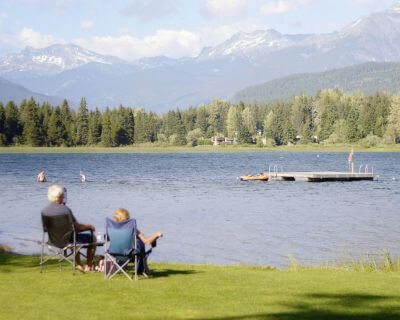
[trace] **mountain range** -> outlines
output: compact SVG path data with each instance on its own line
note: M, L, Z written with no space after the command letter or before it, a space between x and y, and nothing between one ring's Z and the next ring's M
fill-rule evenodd
M251 102L255 101L260 102L268 102L278 100L287 100L302 93L308 96L313 96L321 89L338 89L343 92L352 93L360 91L368 95L372 95L379 91L386 91L392 93L400 92L400 63L396 62L370 62L366 63L322 72L313 73L296 74L266 82L262 84L245 88L236 93L233 100L236 101Z
M201 103L206 103L214 98L229 99L240 89L290 75L308 72L318 72L370 62L393 62L400 61L400 2L388 9L359 19L337 32L326 34L308 34L288 35L282 34L275 30L261 30L250 33L240 32L215 47L205 47L198 56L175 59L164 57L152 57L130 62L111 56L101 55L72 44L64 45L60 44L41 49L27 47L21 52L8 55L0 59L0 76L5 79L34 92L49 96L64 97L72 101L79 101L81 97L85 97L92 108L118 105L141 106L153 111L162 112L175 107L183 108Z

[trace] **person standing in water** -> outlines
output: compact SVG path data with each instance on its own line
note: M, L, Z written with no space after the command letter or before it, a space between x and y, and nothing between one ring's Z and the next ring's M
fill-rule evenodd
M80 171L79 175L80 173L81 182L86 182L86 175L84 171L80 170Z
M45 182L47 181L46 176L45 170L43 169L42 169L37 176L36 181L39 182Z
M354 158L354 149L352 148L350 153L349 154L348 158L349 168L350 169L353 174L354 172L354 167L355 163Z

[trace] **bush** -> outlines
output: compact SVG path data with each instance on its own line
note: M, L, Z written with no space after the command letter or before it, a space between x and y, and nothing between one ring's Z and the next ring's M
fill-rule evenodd
M374 147L381 145L383 141L383 139L371 133L369 135L360 141L360 143L363 147L367 148Z

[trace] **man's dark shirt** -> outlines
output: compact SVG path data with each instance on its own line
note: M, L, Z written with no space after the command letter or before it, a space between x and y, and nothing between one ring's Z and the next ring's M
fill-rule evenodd
M70 208L65 205L63 205L51 202L51 203L42 210L41 214L44 216L53 216L66 215L70 215L72 219L72 220L75 224L77 221L74 216Z

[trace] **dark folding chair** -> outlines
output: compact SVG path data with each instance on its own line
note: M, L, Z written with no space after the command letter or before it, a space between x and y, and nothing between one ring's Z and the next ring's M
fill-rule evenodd
M127 272L127 266L131 261L134 265L134 279L137 280L138 257L140 253L137 246L137 238L136 240L137 232L136 223L135 219L131 219L121 222L116 222L108 218L106 220L106 232L105 255L105 263L104 274L106 279L110 279L120 272L124 274L128 279L133 280L131 276Z
M43 265L55 256L59 258L60 270L62 269L62 262L66 261L72 264L73 272L75 274L76 264L76 253L80 254L84 256L80 251L82 248L86 248L92 244L88 243L76 243L76 233L74 227L74 223L70 215L46 216L42 216L42 220L43 232L41 246L40 273L43 269ZM44 254L45 246L47 246L49 252L53 253L53 255L45 258ZM48 236L47 242L45 239L46 232Z

